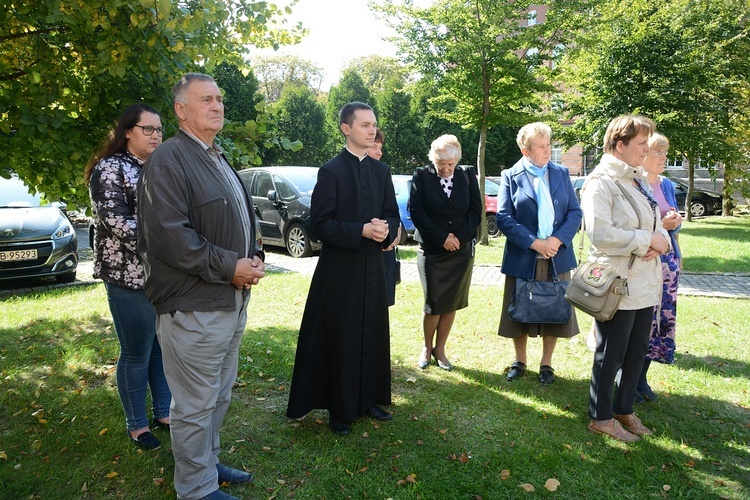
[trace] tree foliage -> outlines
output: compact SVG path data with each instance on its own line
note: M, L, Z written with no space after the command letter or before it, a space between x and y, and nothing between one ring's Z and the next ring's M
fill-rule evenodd
M544 22L527 23L532 2L520 0L497 1L493 0L437 0L425 8L416 6L413 0L388 0L378 9L386 15L390 26L399 34L394 40L406 62L425 78L435 80L437 94L431 101L430 113L479 132L477 163L482 191L488 129L497 125L516 127L541 116L545 95L554 91L544 62L553 56L555 47L564 43L576 27L577 14L587 3L571 0L547 2L549 9ZM486 225L482 222L482 242L487 244Z
M320 91L325 74L321 67L308 60L290 55L278 56L260 56L252 58L252 66L255 74L259 79L261 91L269 102L275 102L280 99L283 89L289 85L294 86L305 85L317 95Z
M331 158L327 148L328 136L326 132L325 121L325 107L319 103L315 95L307 85L286 85L277 104L277 123L279 132L284 136L300 141L303 147L298 151L280 150L274 150L267 157L267 164L296 165L303 165L318 166Z
M740 122L736 116L748 112L748 106L736 106L742 99L742 90L747 89L750 64L747 56L749 49L747 0L723 0L709 1L669 0L658 5L645 0L605 2L592 18L594 25L579 41L578 49L570 51L563 66L566 84L577 91L566 104L568 117L577 119L568 142L579 141L590 147L600 145L606 125L615 116L626 113L640 113L654 118L661 132L669 138L672 152L689 159L689 181L692 191L694 168L699 161L708 166L734 161L738 151L729 139L739 131L731 124Z
M298 27L286 29L279 18L284 12L270 3L241 0L190 0L178 3L167 0L59 0L28 2L3 0L1 4L0 41L0 147L4 153L0 165L0 174L16 173L34 188L44 191L49 197L66 200L73 206L87 204L88 195L81 179L84 165L127 105L139 101L153 105L169 116L171 84L182 74L203 64L204 72L222 61L238 61L248 50L248 45L273 46L295 42L303 31Z

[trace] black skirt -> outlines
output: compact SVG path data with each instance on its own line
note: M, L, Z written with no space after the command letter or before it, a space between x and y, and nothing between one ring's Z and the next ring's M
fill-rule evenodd
M453 252L445 251L438 253L425 253L422 248L419 249L417 263L425 299L424 310L426 314L437 315L444 314L467 307L474 261L474 241L462 245L458 250Z

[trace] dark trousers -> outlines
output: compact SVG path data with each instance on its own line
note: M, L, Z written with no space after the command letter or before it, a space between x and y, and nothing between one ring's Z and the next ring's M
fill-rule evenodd
M636 389L648 346L651 324L653 317L653 307L636 310L619 310L611 320L605 322L595 321L596 338L597 342L592 371L589 416L595 420L610 420L614 414L632 414ZM613 386L620 368L622 370L618 381L613 403L612 398Z

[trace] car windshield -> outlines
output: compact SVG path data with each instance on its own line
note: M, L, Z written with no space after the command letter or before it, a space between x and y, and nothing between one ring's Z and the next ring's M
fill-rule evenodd
M409 193L412 177L408 176L401 177L399 176L392 176L394 188L395 195L398 196L403 192Z
M33 195L29 191L26 185L19 178L13 177L9 179L0 178L0 207L36 207L41 206L41 197L38 193Z
M497 183L492 180L488 179L485 179L485 195L490 196L497 196L500 187Z
M279 171L295 188L302 196L311 196L315 185L317 181L317 168L304 169L287 169Z

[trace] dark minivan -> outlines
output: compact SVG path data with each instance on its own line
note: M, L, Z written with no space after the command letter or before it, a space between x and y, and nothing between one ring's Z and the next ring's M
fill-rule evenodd
M245 184L252 198L255 213L260 223L263 245L281 246L286 248L289 254L296 258L310 256L321 247L321 243L310 236L310 205L312 192L317 181L318 168L303 166L276 166L272 167L258 167L241 170L237 172Z

